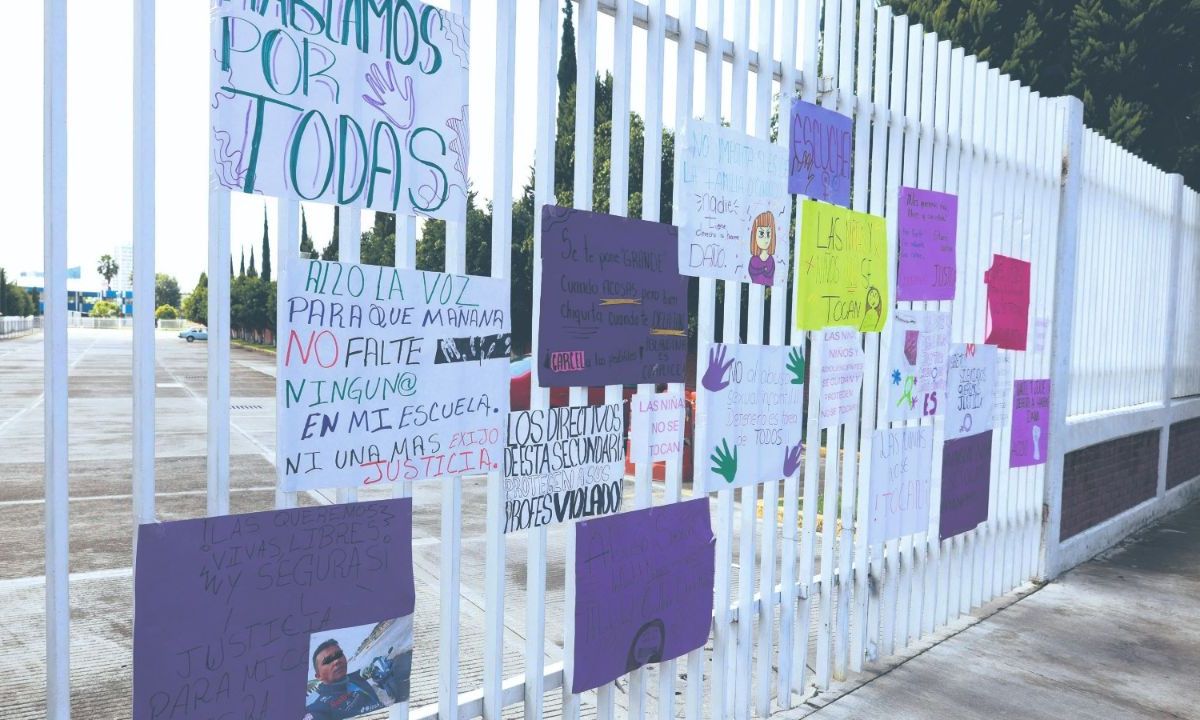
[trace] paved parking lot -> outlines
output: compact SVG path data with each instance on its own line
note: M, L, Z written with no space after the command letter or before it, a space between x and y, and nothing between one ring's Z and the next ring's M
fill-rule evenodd
M80 718L129 718L131 646L131 540L133 536L131 484L132 336L128 330L75 330L70 331L70 466L72 654L73 705ZM0 547L0 625L8 650L0 659L0 671L12 685L12 699L5 704L5 718L44 717L44 608L42 343L40 334L0 342L0 367L4 368L0 392ZM203 516L206 505L206 344L185 342L164 331L157 336L156 465L156 507L160 521ZM231 512L269 510L274 504L274 356L234 347L231 368ZM440 541L440 486L432 482L415 485L414 558L417 588L416 657L430 660L414 663L413 707L436 702ZM485 489L481 481L467 481L463 489L463 516L461 617L461 691L479 688L483 671L481 648L484 624ZM505 678L523 673L527 550L524 533L506 537ZM546 663L561 661L565 528L550 528L548 541ZM558 690L548 694L547 705L557 705ZM302 495L301 503L318 501Z

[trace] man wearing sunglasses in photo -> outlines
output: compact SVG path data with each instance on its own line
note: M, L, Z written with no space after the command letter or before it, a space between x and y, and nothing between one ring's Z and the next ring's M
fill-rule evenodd
M307 705L305 720L343 720L385 707L376 692L358 671L347 673L347 659L336 640L330 638L317 647L312 657L315 677L320 681L316 691L319 697Z

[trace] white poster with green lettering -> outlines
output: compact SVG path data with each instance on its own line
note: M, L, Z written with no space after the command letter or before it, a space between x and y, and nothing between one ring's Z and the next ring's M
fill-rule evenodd
M464 18L416 0L401 2L268 2L264 0L213 0L210 58L210 169L213 188L455 220L465 212L468 156L468 85L469 33Z

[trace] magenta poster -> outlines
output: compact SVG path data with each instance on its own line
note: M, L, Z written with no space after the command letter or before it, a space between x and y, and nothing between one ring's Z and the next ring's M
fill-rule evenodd
M687 279L678 273L678 230L676 226L546 205L542 212L542 275L538 348L538 382L541 387L587 386L683 382L687 346Z
M791 106L791 133L789 145L789 192L848 208L850 204L850 190L853 140L852 135L853 122L850 117L796 98Z
M602 686L643 665L673 659L706 645L712 621L715 550L707 497L629 512L577 523L575 566L576 580L574 667L571 689L576 693Z
M1027 345L1029 314L1031 263L995 253L991 268L985 272L984 278L987 290L986 343L996 345L1000 348L1024 351Z
M1015 468L1045 464L1048 445L1051 379L1015 380L1013 398L1010 467Z
M897 301L935 301L952 300L955 294L956 268L957 196L926 190L903 187L900 189L898 222L899 262L897 285Z
M411 545L412 499L391 500L302 508L141 525L138 530L135 582L133 720L163 719L351 717L407 700L412 658L412 619L415 603Z
M943 448L939 533L939 539L945 539L971 530L987 520L989 507L991 458L993 432L988 430L977 434L945 441Z

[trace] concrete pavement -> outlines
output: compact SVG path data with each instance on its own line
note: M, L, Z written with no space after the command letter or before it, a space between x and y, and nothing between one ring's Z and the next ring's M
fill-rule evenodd
M1000 718L1112 720L1130 718L1200 718L1200 503L1194 503L1113 550L892 667L878 667L794 711L778 714L777 718L924 720L996 720Z

